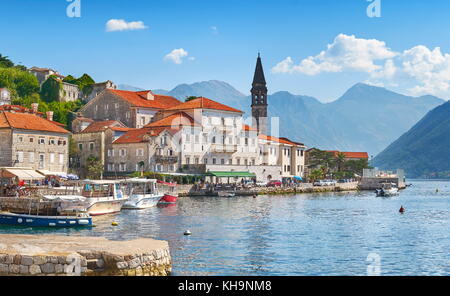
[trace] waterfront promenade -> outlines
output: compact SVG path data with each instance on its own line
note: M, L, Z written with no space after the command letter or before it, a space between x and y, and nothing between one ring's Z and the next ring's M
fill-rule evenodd
M146 276L163 276L170 275L172 267L168 242L146 238L140 238L128 241L112 241L102 237L82 237L47 235L32 235L0 234L0 275L73 275Z

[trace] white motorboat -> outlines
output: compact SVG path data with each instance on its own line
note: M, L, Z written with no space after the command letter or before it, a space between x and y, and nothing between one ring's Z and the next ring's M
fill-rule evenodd
M382 184L382 188L376 190L377 197L388 197L395 196L399 194L399 190L395 183L386 183L384 184Z
M125 193L128 198L124 204L122 208L125 209L137 210L150 208L156 206L164 196L164 194L160 193L156 185L158 180L152 179L143 179L136 178L132 179L123 180L121 183L125 185L126 189Z
M124 203L127 199L123 192L123 186L120 181L108 180L85 180L81 182L82 187L80 195L47 195L43 198L50 199L75 200L86 202L86 212L92 216L116 213L120 211Z

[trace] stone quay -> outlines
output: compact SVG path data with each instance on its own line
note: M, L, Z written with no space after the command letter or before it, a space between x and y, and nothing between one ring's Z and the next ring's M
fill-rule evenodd
M59 276L167 276L171 274L172 264L168 242L144 238L128 241L111 241L101 237L83 237L69 236L0 234L0 276L50 276L54 275Z

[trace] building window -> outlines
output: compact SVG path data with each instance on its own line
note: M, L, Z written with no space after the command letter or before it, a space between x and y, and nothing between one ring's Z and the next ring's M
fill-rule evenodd
M119 152L119 156L124 157L126 156L126 149L120 149Z
M204 158L204 164L208 164L208 159L206 158Z
M45 160L45 156L44 154L40 154L39 157L39 169L43 169L44 167Z
M186 164L189 165L190 163L190 158L188 157L186 157Z
M141 124L143 127L146 123L146 118L143 116L141 116Z
M131 115L129 110L127 113L126 111L126 118L129 119L130 119Z
M244 161L244 165L247 166L248 164L248 160L246 158Z
M252 159L251 162L251 163L254 167L255 163L255 159Z
M55 140L54 139L50 139L49 141L49 145L55 145Z
M119 169L121 172L125 172L127 168L126 163L122 163L119 165Z
M212 161L215 166L216 163L216 158L213 158Z
M83 149L83 144L81 143L78 144L78 148L81 152Z
M232 165L232 159L229 159L228 162L229 165Z
M64 154L60 153L59 156L59 164L62 164L60 165L64 164Z
M240 165L241 163L241 159L239 158L237 158L237 165Z
M29 152L29 161L30 163L34 163L34 159L35 153L33 152Z
M221 159L221 164L224 165L225 163L225 159Z
M45 144L45 138L39 138L38 143L39 144Z
M18 137L18 141L19 143L23 142L23 137L21 136Z
M95 143L91 142L89 144L89 150L92 151L94 150L94 144Z
M30 137L29 140L30 143L33 143L34 142L34 138Z
M55 158L55 154L54 153L50 153L50 163L54 163Z
M136 152L136 156L144 156L144 149L140 148L141 149L137 149Z
M109 163L108 166L108 171L112 172L113 170L114 172L114 164Z
M108 155L109 157L113 157L114 155L114 149L108 149Z
M198 165L199 163L199 159L197 156L195 159L195 165Z

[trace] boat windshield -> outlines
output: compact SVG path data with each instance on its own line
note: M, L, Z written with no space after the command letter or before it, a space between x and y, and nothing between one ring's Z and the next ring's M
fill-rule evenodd
M85 197L106 197L113 196L114 192L114 184L85 184L83 185L82 196Z
M130 183L126 184L126 193L127 195L144 194L154 194L156 190L155 189L155 183L151 183L147 182L148 183Z

